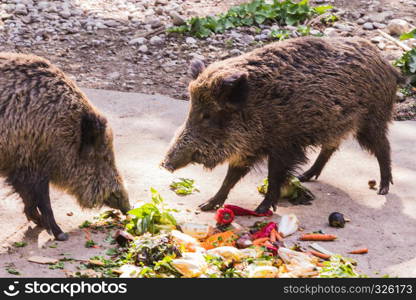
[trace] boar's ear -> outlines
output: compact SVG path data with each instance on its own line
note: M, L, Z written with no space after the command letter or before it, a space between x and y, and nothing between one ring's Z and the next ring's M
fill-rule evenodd
M224 101L224 105L233 108L240 108L246 101L248 94L248 85L247 74L242 72L236 73L223 78L220 83L219 90L219 97L220 101Z
M203 61L196 59L195 59L191 61L189 69L189 72L192 78L192 79L196 79L203 70L204 72L205 66L205 65Z
M88 148L93 148L97 145L102 142L105 133L106 125L107 121L103 118L95 114L91 113L86 113L82 116L81 123L81 152L85 152Z

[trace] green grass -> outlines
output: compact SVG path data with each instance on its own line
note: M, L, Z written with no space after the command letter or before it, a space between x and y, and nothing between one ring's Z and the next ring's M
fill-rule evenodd
M402 56L394 62L395 66L399 67L404 75L410 76L410 85L414 87L416 87L416 48L411 49L411 50L404 52ZM416 38L416 29L413 30L400 36L400 40L406 40L412 38Z
M243 26L257 26L266 23L277 23L281 25L298 25L315 15L322 14L333 7L329 5L313 7L309 5L308 0L303 0L297 3L290 0L273 0L272 3L268 3L264 0L255 0L231 8L225 13L219 14L215 16L198 17L194 17L188 20L185 25L169 27L167 31L190 35L200 38L205 38L216 33L222 33L230 29Z

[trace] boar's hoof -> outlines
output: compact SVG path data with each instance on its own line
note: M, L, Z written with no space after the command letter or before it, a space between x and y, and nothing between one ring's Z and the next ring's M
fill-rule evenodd
M223 205L224 201L220 201L212 199L200 205L199 206L200 210L203 211L207 211L214 210L219 208Z
M256 209L255 212L259 214L263 214L268 212L270 208L273 208L273 211L276 211L277 205L277 201L270 201L265 199Z
M303 174L296 177L300 180L299 181L303 182L307 182L310 181L311 177L312 176L308 176L305 174Z
M69 235L66 233L62 232L58 234L55 237L56 240L61 241L65 241L69 239Z
M381 186L378 192L379 195L384 195L388 194L389 190L389 186L388 185L386 186Z
M303 174L296 177L300 180L299 181L303 182L307 182L311 180L314 177L315 180L317 180L320 174L313 173L315 172L309 173L308 171Z
M293 204L294 205L311 205L313 200L315 199L315 197L310 191L306 190L302 190L298 192L298 196L297 197L293 199L289 199L289 202Z

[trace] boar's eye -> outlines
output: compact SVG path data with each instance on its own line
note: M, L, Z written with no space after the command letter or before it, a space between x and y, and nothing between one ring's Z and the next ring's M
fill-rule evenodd
M211 115L209 113L205 112L203 113L202 114L202 118L203 120L207 120L210 119Z

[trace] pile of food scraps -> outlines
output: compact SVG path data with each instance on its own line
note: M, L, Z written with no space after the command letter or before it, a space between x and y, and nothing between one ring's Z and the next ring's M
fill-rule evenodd
M113 238L116 247L107 252L112 258L94 257L80 265L80 270L71 276L87 277L156 278L231 278L240 277L244 278L323 277L362 277L357 272L353 260L331 253L317 243L310 245L313 249L306 250L296 243L289 245L285 238L299 232L299 221L295 215L283 215L278 223L271 221L257 221L251 227L245 228L233 222L235 216L248 215L258 216L255 212L232 205L226 205L218 210L215 216L216 224L210 225L178 222L173 215L178 211L167 208L160 194L152 188L152 200L131 210L126 217L110 212L105 213L97 222L89 225L97 228L103 225L119 228ZM326 241L334 241L337 236L321 233L301 234L299 240ZM269 216L273 214L271 211L261 216Z

